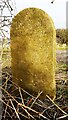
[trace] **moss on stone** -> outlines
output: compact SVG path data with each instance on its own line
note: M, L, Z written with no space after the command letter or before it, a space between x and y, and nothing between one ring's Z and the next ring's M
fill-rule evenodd
M15 16L12 22L11 29L11 55L12 59L11 63L12 65L13 81L17 83L20 86L26 90L27 90L32 94L36 96L38 92L43 91L43 94L41 95L44 99L47 93L50 97L54 98L56 93L55 75L55 64L56 58L55 53L56 43L56 37L55 28L52 20L47 13L46 13L40 9L34 8L28 8L23 10Z

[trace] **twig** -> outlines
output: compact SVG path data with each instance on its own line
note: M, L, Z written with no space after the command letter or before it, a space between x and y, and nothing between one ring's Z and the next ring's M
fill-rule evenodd
M35 113L41 117L42 116L44 118L46 118L46 120L50 120L49 119L38 112L31 108L20 103L10 94L3 88L1 86L0 88L8 94L20 107L25 110L25 111L29 116L35 120L37 120L25 109L27 109Z
M21 92L21 88L19 86L20 97L21 95L22 104L24 104L24 100Z
M56 100L56 101L62 98L62 95L60 95Z
M7 104L0 98L0 101L5 104L5 105L13 110L14 110L11 106ZM20 115L28 119L30 119L28 117L19 112L18 112ZM7 111L6 110L6 112L7 112ZM8 112L8 114L9 114L9 113ZM10 115L10 117L11 117L11 116Z
M47 95L46 95L49 100L60 110L63 114L67 115L67 113L62 110L51 98Z
M4 120L6 115L7 109L8 106L6 105L4 116ZM9 101L6 103L9 104Z
M26 116L20 112L18 112L21 116L27 119L28 119L30 118Z
M2 86L3 87L6 83L7 85L7 81L8 82L10 78L7 77L6 80Z
M16 114L18 119L21 120L15 108L11 99L10 100L11 104Z
M62 119L66 117L68 117L68 113L67 115L62 116L58 118L55 119L58 120Z
M44 114L45 111L55 106L53 105L50 106L43 110L44 111L40 114Z
M14 110L12 107L7 104L0 98L0 101L6 105L8 107Z
M25 93L31 97L33 98L31 99L35 99L35 97L22 88L20 87L21 90ZM36 102L35 104L39 105L40 107L44 106L42 107L46 108L44 103L40 100L38 98L38 100L42 105L42 106L38 103ZM16 85L17 89L19 87L16 83L12 81L13 84ZM9 81L11 81L10 79Z
M35 120L35 118L24 108L23 109L28 115L28 116L30 120L30 116ZM25 105L24 102L21 91L20 87L19 86L19 90L22 101L23 105Z
M34 119L35 120L36 120L27 110L26 108L28 107L24 108L23 106L23 109L27 114L30 120L30 117Z
M17 103L17 108L16 109L18 113L19 111L19 107Z
M42 91L39 93L38 93L37 97L36 97L30 107L31 109L32 107L35 103L36 101L42 93Z
M31 97L32 97L33 101L35 98L35 97L26 91L22 88L20 87L21 90L25 93ZM40 100L38 98L38 102L42 103L40 104L36 102L35 104L40 105L38 106L46 108L44 103ZM17 84L9 79L9 81L13 83L16 87L18 90L19 86ZM14 92L16 90L14 89L12 92ZM9 72L8 75L10 75ZM41 106L41 104L42 104L42 105Z
M0 88L4 91L6 91L4 92L8 94L8 96L10 96L20 107L24 110L26 110L25 111L28 115L29 116L35 120L36 120L26 109L27 108L32 111L33 111L35 110L31 109L28 107L20 103L10 94L3 88L0 86Z
M57 112L55 112L54 115L54 120L56 119Z
M12 120L12 117L9 112L6 111L7 115L8 114L11 119ZM4 117L3 115L2 117ZM5 120L5 118L3 119Z
M46 120L51 120L41 114L38 115Z

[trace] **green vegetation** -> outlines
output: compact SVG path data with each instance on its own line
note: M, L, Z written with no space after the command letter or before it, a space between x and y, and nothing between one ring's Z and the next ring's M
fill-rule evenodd
M57 43L62 44L68 44L68 29L57 29L56 32L56 39Z
M56 50L68 50L68 45L64 44L56 44Z

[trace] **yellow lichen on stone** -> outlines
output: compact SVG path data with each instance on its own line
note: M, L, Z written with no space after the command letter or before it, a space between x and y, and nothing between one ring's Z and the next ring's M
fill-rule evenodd
M56 94L55 74L55 65L56 55L55 57L56 37L55 28L52 20L47 13L46 13L40 9L34 8L29 8L22 10L20 13L15 16L12 22L11 29L11 55L12 59L11 63L12 67L13 81L17 83L20 86L26 90L27 90L32 94L36 96L38 92L43 91L42 97L45 98L47 93L50 97L54 98Z

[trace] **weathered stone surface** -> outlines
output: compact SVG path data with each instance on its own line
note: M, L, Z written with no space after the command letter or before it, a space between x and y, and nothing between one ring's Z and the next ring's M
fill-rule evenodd
M41 95L44 99L47 93L50 97L54 98L56 93L55 76L55 57L56 59L55 52L55 47L56 39L55 28L52 20L49 16L48 14L41 10L36 8L29 8L22 10L20 13L15 16L12 22L11 29L11 49L12 65L13 81L17 83L20 86L31 93L32 94L36 96L38 92L43 91L43 94Z

